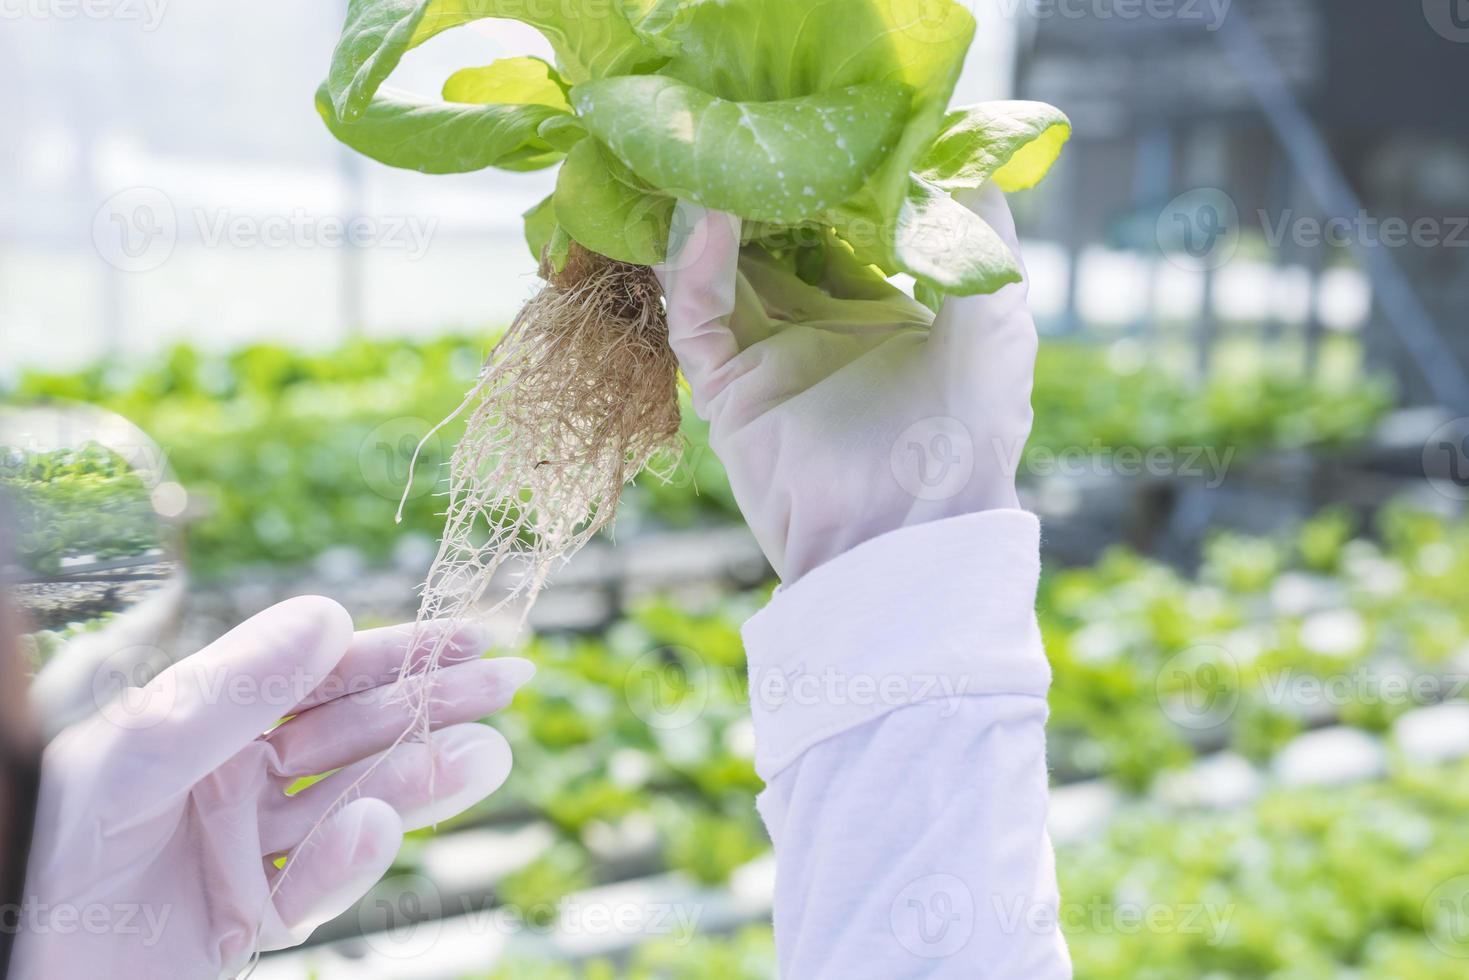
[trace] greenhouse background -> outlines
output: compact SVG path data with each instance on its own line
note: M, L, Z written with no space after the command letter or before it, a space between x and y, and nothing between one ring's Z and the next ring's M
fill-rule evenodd
M1049 749L1064 928L1081 978L1452 978L1469 962L1469 380L1469 120L1458 105L1469 81L1469 12L1460 0L1384 4L1361 0L972 0L981 29L955 102L1033 97L1066 109L1077 131L1049 182L1014 198L1043 341L1034 397L1038 423L1020 470L1023 499L1046 527L1040 617L1055 675ZM546 174L423 178L354 158L330 140L311 104L346 5L113 0L89 7L7 5L0 60L9 151L0 156L0 425L25 558L37 695L55 728L97 696L84 679L106 671L132 683L285 596L315 591L341 599L361 625L411 619L441 518L437 483L455 428L414 446L459 403L490 346L536 282L519 216L548 190ZM392 876L300 950L265 957L255 977L598 980L774 977L770 911L774 865L759 821L739 626L774 584L697 422L686 411L689 451L672 477L630 487L617 526L559 574L521 637L539 677L497 719L518 760L507 788L435 832L413 834ZM546 49L534 31L497 20L440 36L405 59L403 85L432 92L453 67Z

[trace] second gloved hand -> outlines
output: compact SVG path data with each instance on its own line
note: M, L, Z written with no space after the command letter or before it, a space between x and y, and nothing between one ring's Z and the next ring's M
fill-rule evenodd
M414 632L409 626L356 633L343 607L323 598L299 598L270 608L138 690L128 692L55 738L43 757L41 795L12 976L29 979L200 980L236 975L255 952L299 944L319 925L346 910L388 870L405 832L450 818L500 787L511 768L511 751L501 734L474 721L505 706L534 669L520 658L478 659L486 639L476 627L459 627L450 638L430 696L434 733L428 742L398 741L412 721L411 707L391 688ZM286 792L300 777L334 773L293 796ZM423 641L422 654L446 626L436 626ZM289 854L292 861L279 871L276 858Z

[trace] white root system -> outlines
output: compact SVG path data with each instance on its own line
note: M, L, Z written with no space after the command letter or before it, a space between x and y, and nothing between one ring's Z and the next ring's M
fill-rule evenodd
M450 461L446 523L441 545L424 586L417 623L397 681L397 694L407 700L414 720L392 747L414 738L427 742L432 727L435 673L454 628L426 629L428 623L488 617L521 602L521 622L550 574L613 520L622 488L647 467L675 466L680 448L676 360L670 348L661 288L651 269L614 261L574 246L564 271L541 270L548 283L525 307L494 350L464 403L439 429L472 408L465 432ZM325 818L325 814L291 855L270 892L274 894ZM375 765L342 792L326 815L353 799Z
M650 269L615 261L575 247L565 269L558 274L542 267L549 284L527 304L493 352L463 408L474 407L451 461L445 531L422 594L418 623L488 616L521 602L523 619L550 574L613 520L622 488L651 464L673 465L677 458L680 418L677 391L677 362L670 348L661 288ZM441 650L421 661L405 658L403 676L435 670ZM427 692L430 685L415 684L406 689ZM439 643L447 642L453 631L443 631Z

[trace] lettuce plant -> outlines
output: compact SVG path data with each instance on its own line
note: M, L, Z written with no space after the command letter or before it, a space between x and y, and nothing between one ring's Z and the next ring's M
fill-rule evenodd
M1020 280L1019 264L993 229L953 197L992 180L1007 191L1029 187L1045 175L1070 133L1063 114L1039 103L993 103L950 112L949 103L976 28L972 16L954 0L353 0L316 107L337 139L385 164L434 174L560 167L554 193L525 213L526 238L547 285L527 303L460 409L471 414L450 468L446 530L424 594L420 620L468 616L506 560L523 561L526 569L498 605L535 596L550 570L611 520L621 488L643 469L678 449L677 363L669 349L662 289L651 269L668 253L676 202L683 199L742 217L748 245L795 255L797 269L819 269L827 249L848 249L882 275L910 274L931 306L945 294L983 294ZM512 18L537 28L548 40L556 62L515 56L455 72L445 81L441 100L425 100L385 86L404 54L446 30L485 18Z
M354 0L316 105L331 131L344 143L385 164L432 173L561 168L555 192L526 213L526 237L537 260L549 250L559 270L573 241L594 253L637 265L653 265L665 255L675 201L680 198L740 215L752 236L775 240L794 230L836 237L886 274L909 273L929 291L959 294L987 293L1019 278L1017 261L985 222L954 201L953 193L993 180L1006 191L1028 188L1045 176L1071 130L1057 109L1035 102L996 102L950 111L949 102L976 28L971 14L953 0ZM514 18L541 30L556 54L556 65L532 57L512 57L458 71L445 82L441 101L419 99L384 85L405 53L443 31L482 18Z

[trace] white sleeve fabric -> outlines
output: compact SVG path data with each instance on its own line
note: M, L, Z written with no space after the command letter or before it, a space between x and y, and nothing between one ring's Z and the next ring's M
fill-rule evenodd
M756 802L774 843L778 870L774 919L781 978L788 980L900 980L904 978L1043 980L1072 977L1070 960L1060 931L1053 851L1046 829L1048 791L1044 737L1050 676L1034 611L1039 568L1039 526L1035 516L1019 511L991 511L904 529L871 540L781 590L744 628L756 733L756 768L767 787Z

